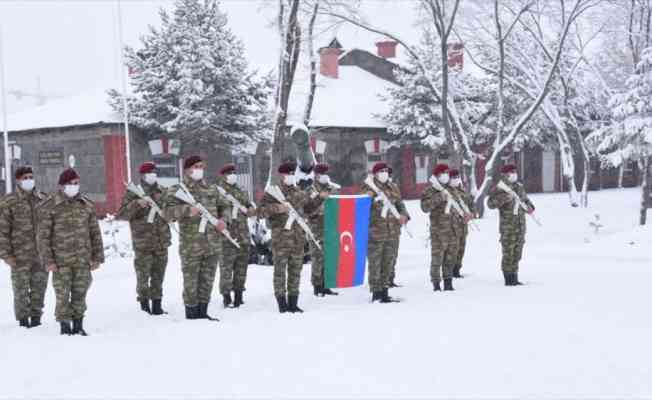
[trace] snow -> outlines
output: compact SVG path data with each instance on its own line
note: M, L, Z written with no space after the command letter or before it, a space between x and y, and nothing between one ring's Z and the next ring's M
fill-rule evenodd
M356 66L339 66L339 75L337 79L329 78L322 75L318 75L318 81L310 124L313 127L355 127L386 128L385 124L380 117L389 113L389 104L381 99L380 95L387 94L387 89L397 86L393 83L386 81Z
M413 217L410 228L417 238L402 236L397 277L403 287L391 291L405 300L401 304L370 304L367 287L340 290L340 297L316 298L311 295L309 265L303 269L301 304L306 311L303 315L281 315L276 312L270 267L251 266L244 306L238 310L222 310L216 290L211 310L222 322L184 321L181 294L181 277L176 240L170 251L164 303L170 314L162 317L149 317L138 310L134 292L135 280L131 259L112 258L95 274L88 298L87 329L91 337L61 337L53 320L54 294L49 287L43 327L27 331L18 327L13 318L9 273L0 275L0 318L2 397L74 398L139 397L192 398L202 397L339 398L513 397L518 398L624 398L652 396L652 348L649 344L652 328L648 307L652 304L650 259L651 229L636 227L638 189L592 191L589 210L568 207L566 194L531 195L543 227L530 223L520 277L527 285L514 288L504 288L499 266L497 214L492 211L478 223L481 230L470 234L464 272L467 278L455 281L456 292L433 293L429 283L429 250L426 246L426 220L415 201L407 203ZM594 235L595 214L599 214L603 228ZM128 230L123 226L122 240L128 239Z
M120 123L124 121L119 113L114 112L108 102L109 97L106 89L96 89L72 96L50 101L43 105L8 115L8 131L20 131L45 128L51 128L93 124L102 122L107 123Z

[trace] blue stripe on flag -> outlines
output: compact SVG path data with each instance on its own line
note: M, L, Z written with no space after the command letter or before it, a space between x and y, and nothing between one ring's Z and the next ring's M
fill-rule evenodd
M355 251L356 257L355 270L355 274L353 278L353 287L364 284L365 269L367 254L368 235L370 218L371 198L367 197L365 198L360 198L355 200Z

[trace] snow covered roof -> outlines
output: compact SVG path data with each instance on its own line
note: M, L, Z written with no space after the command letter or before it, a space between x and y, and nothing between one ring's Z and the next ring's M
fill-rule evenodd
M383 128L387 126L379 116L389 113L389 104L379 97L386 94L388 89L397 86L392 83L378 77L356 66L339 66L339 78L334 79L319 75L310 123L310 126L364 127L375 128Z
M119 123L123 121L120 114L115 112L108 103L108 95L105 88L88 92L69 97L53 100L43 105L8 115L7 124L9 131L21 131L48 128L54 128L101 123Z

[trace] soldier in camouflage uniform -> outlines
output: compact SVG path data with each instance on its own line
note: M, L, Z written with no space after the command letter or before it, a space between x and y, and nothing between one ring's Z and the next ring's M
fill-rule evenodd
M289 209L286 205L281 203L268 193L265 193L258 211L258 217L267 219L272 230L272 244L274 264L274 290L280 312L303 312L298 303L300 278L303 262L304 247L306 238L306 234L296 221L288 229L284 229L289 217ZM294 180L295 176L296 164L288 162L280 165L278 172L282 178L279 187L286 199L298 213L309 215L317 210L328 193L321 193L313 198L297 187Z
M471 213L474 218L476 214L473 198L470 193L466 192L463 185L460 174L460 171L456 169L451 169L449 173L450 179L451 194L453 194L459 202L463 202ZM453 274L453 278L462 278L461 271L464 256L466 247L466 241L468 234L468 225L464 218L457 213L454 214L456 221L461 232L460 241L458 247L458 254L454 265Z
M221 178L218 179L217 185L236 200L240 204L236 204L226 199L227 206L223 211L222 216L230 233L240 245L240 250L227 240L223 240L222 255L222 260L220 264L220 276L219 285L223 300L224 307L229 307L233 301L233 307L237 308L243 304L243 293L245 289L249 257L250 243L250 234L248 222L248 218L255 215L256 211L249 199L248 194L237 185L236 167L232 164L226 164L220 171ZM230 291L235 292L232 300Z
M45 198L44 194L34 188L34 180L32 167L20 167L15 171L16 191L4 197L0 206L0 257L10 266L12 284L14 296L14 312L20 326L29 328L41 325L41 320L44 304L44 298L48 280L48 274L39 258L36 244L37 226L37 205Z
M397 252L396 230L400 230L400 226L405 225L410 219L399 192L393 190L388 181L389 176L387 163L379 162L372 167L373 183L378 189L384 193L400 214L397 225L395 216L390 212L383 213L385 206L373 189L365 183L360 190L373 198L370 219L369 241L368 246L369 284L372 295L372 302L377 300L384 304L394 301L387 292L390 285L390 276Z
M140 303L141 309L149 314L160 315L165 313L162 307L162 288L168 261L168 248L171 244L171 236L169 224L159 214L155 214L153 222L148 222L148 216L151 210L150 202L131 192L126 190L118 215L119 219L129 221L132 235L132 242L135 253L134 265L136 273L137 285L136 284L137 299ZM159 208L163 208L165 190L157 184L156 165L152 162L145 162L140 166L139 171L141 175L141 186L146 195L156 203Z
M423 212L430 214L431 260L430 273L434 291L441 291L440 283L443 275L445 292L454 290L452 283L454 265L458 256L460 238L463 230L456 221L455 212L449 202L449 198L445 191L451 191L449 184L449 167L445 164L438 164L433 171L433 175L439 182L444 190L438 191L435 187L429 186L423 193L421 199L421 208Z
M401 230L402 226L399 220L392 219L393 224L391 232L394 244L392 245L395 250L394 254L392 256L393 260L389 275L389 288L394 288L401 286L395 283L396 272L396 266L398 258L398 253L400 242ZM393 173L393 169L389 166L388 171L389 177L388 184L392 191L394 191L395 195L401 197L401 192L399 186L394 182L392 177ZM408 214L408 220L410 217Z
M338 293L333 291L329 288L325 288L324 273L324 254L313 242L310 243L311 257L311 282L313 286L315 296L337 295ZM322 193L327 193L336 194L337 190L331 186L328 172L329 168L328 164L321 163L316 165L314 169L315 177L312 187L308 191L310 197L315 197ZM324 208L323 203L309 218L311 229L323 248L324 218Z
M181 260L184 285L183 298L185 305L186 319L201 319L218 320L209 316L207 311L210 301L218 263L222 247L222 239L220 234L227 226L222 220L218 220L217 226L207 225L204 232L200 232L202 220L199 209L188 204L175 196L181 185L176 185L170 188L166 196L164 211L165 216L168 221L179 221L180 243L179 248ZM204 162L199 156L191 156L184 161L184 171L183 184L198 203L206 208L215 218L220 214L220 210L226 206L216 187L205 182L204 177Z
M502 247L502 269L504 276L506 286L512 286L521 285L518 279L519 263L521 259L525 241L526 227L526 222L525 211L521 208L510 194L496 187L495 186L489 194L488 207L492 209L498 209L500 213L500 240ZM533 213L535 208L533 204L529 199L522 184L518 182L518 176L514 165L509 164L502 167L501 171L502 175L501 180L514 191L525 205L529 208L528 213Z
M48 271L53 272L53 284L56 296L55 316L61 327L61 334L73 334L87 335L83 327L83 319L86 308L86 296L92 281L91 271L96 270L104 260L104 252L101 232L97 218L94 203L85 196L79 193L80 178L74 169L67 169L59 177L60 190L49 197L39 208L38 243L39 253Z

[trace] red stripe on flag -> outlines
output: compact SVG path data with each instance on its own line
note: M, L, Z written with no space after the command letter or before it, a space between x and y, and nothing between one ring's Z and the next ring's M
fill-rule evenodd
M348 287L352 286L353 279L355 275L355 265L356 261L355 252L355 199L339 199L339 222L338 226L339 236L339 265L337 277L337 283L338 287Z

